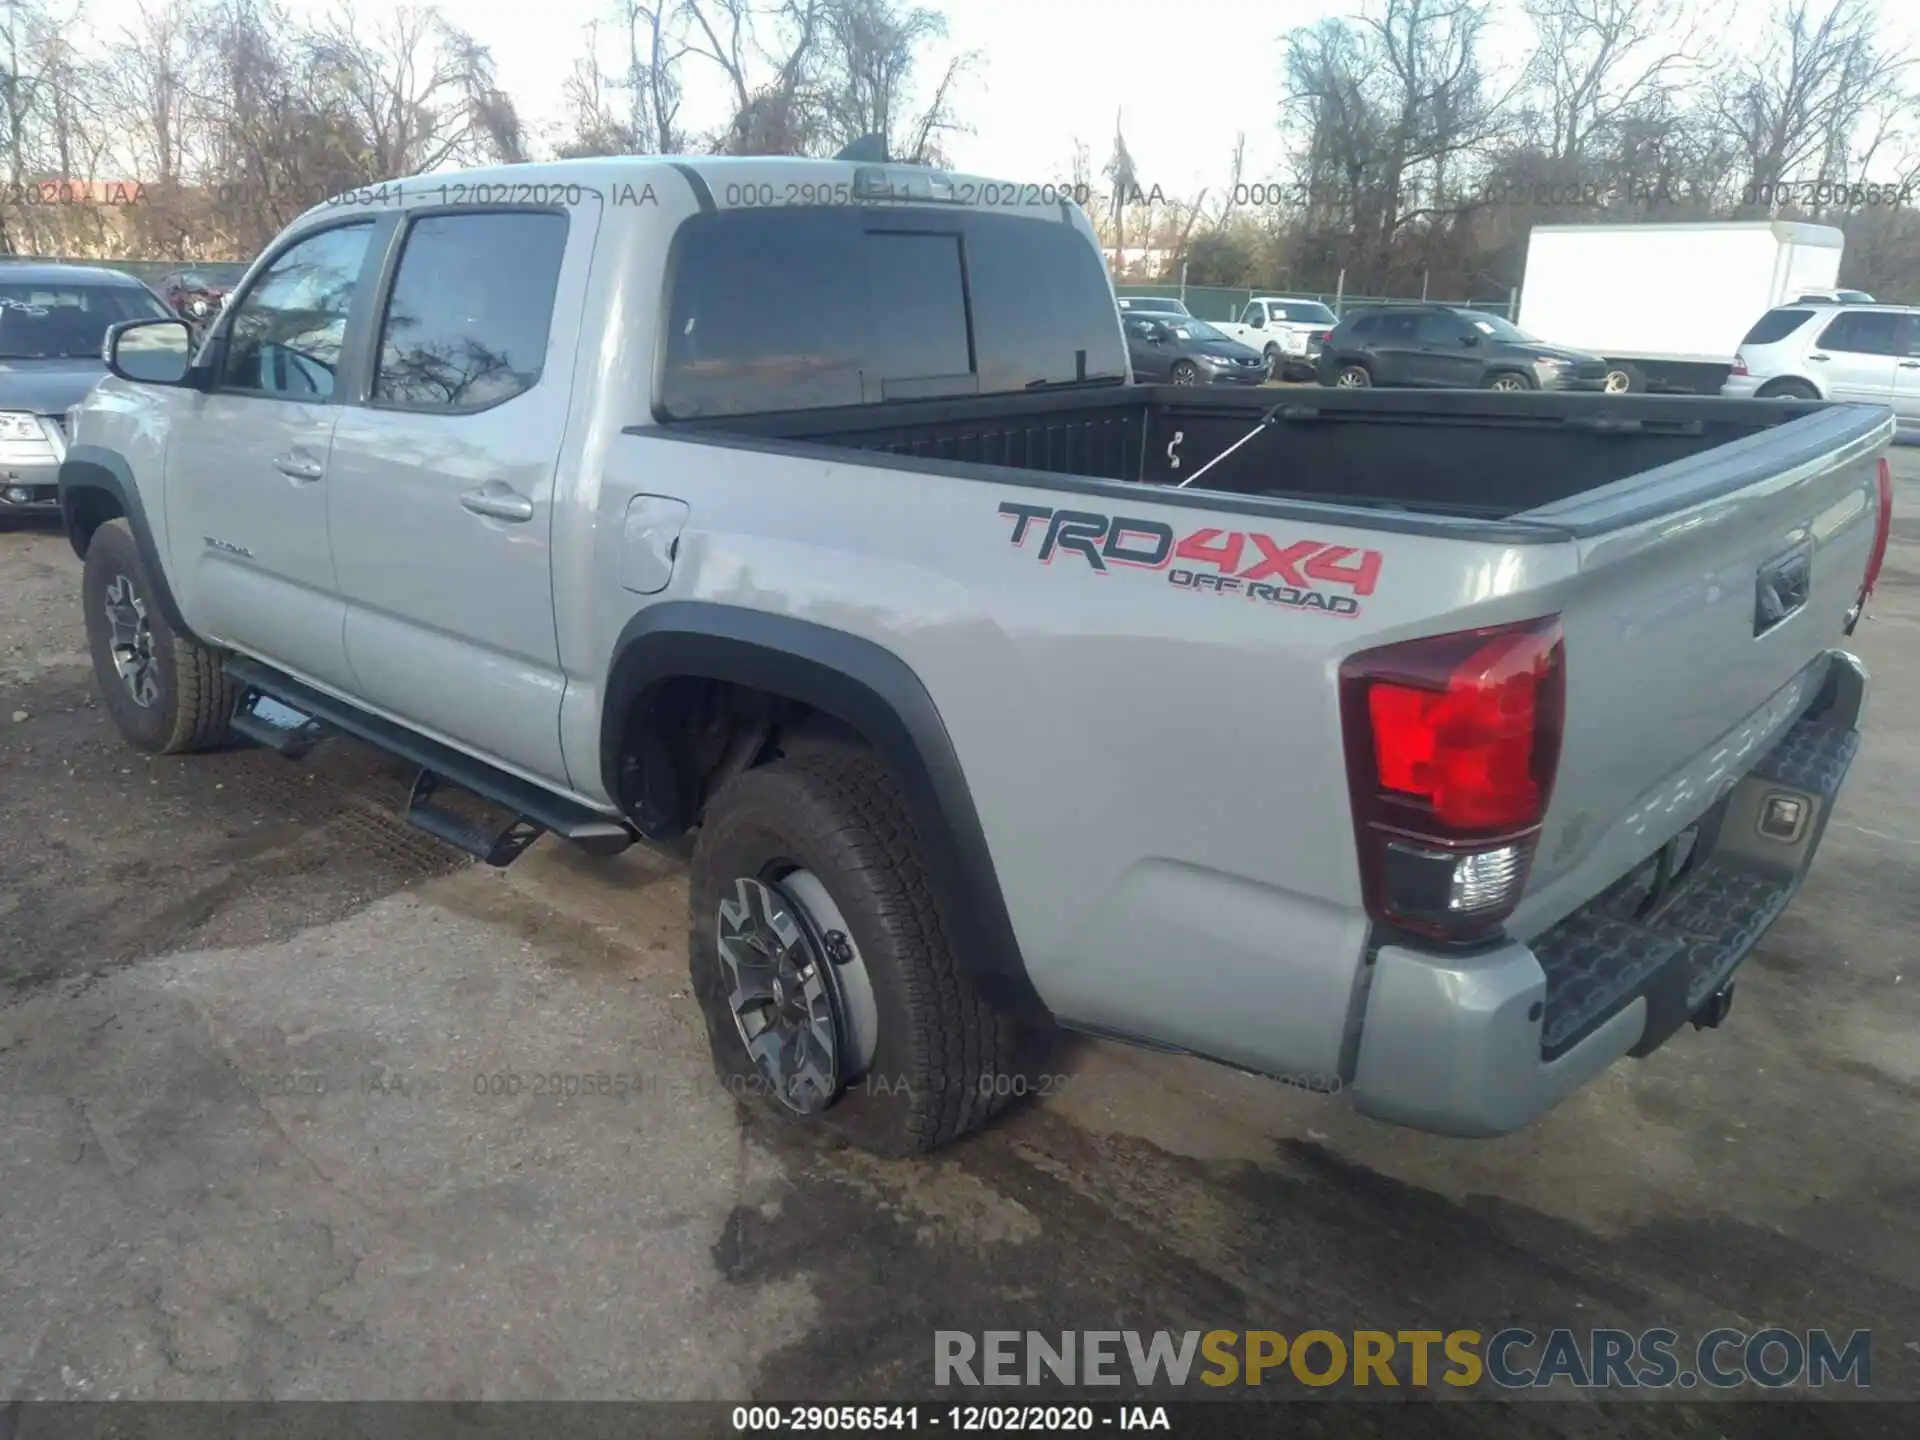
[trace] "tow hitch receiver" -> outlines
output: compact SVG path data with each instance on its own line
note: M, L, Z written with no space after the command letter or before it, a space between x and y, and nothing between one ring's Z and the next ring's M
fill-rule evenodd
M1691 1015L1691 1022L1696 1030L1716 1028L1725 1020L1731 1008L1735 988L1733 982L1729 982L1711 993L1702 1005Z

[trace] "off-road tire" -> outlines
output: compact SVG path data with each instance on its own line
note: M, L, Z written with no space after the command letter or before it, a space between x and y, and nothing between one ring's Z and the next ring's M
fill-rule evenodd
M741 1102L786 1124L810 1128L874 1154L896 1158L929 1152L976 1130L1006 1105L1018 1042L1018 1023L983 999L951 949L948 926L928 880L919 839L896 781L870 752L847 748L809 751L743 773L728 783L707 809L693 854L689 878L691 986L703 1013L718 1079ZM824 885L844 917L869 977L879 1020L872 1061L825 1110L803 1117L781 1103L758 1076L730 1011L717 941L718 905L737 877L768 877L788 866L808 871Z
M127 742L147 753L178 754L214 748L225 743L239 690L222 670L222 655L174 632L156 600L155 586L126 519L115 519L102 524L91 536L83 566L82 601L95 679L109 714ZM115 667L112 650L112 633L106 612L108 590L124 575L144 609L159 692L150 706L139 706Z

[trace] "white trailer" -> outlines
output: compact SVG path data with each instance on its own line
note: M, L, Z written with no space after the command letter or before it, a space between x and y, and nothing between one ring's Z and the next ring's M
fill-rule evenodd
M1717 394L1746 332L1769 308L1836 285L1844 238L1836 227L1781 221L1539 226L1531 231L1517 324L1541 340L1605 357L1614 365L1607 380L1610 391L1655 389Z

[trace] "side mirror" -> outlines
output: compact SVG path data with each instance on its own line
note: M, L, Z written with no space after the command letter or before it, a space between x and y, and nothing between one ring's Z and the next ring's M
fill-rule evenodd
M1481 338L1478 333L1469 331L1461 337L1461 344L1471 347L1480 345Z
M179 385L184 382L191 367L195 342L194 329L184 320L159 319L118 323L108 329L103 346L103 358L111 374L139 384Z

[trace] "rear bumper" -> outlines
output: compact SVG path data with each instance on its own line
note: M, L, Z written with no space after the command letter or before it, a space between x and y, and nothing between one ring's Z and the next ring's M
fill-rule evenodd
M1511 942L1467 955L1440 954L1396 943L1382 946L1374 959L1351 1088L1358 1109L1379 1119L1447 1135L1492 1136L1521 1128L1625 1055L1644 1056L1713 1004L1804 881L1857 746L1869 677L1855 656L1835 650L1819 697L1701 822L1701 837L1678 879L1650 911L1640 870L1528 943ZM1803 821L1790 840L1761 833L1759 821L1777 797L1801 801Z

